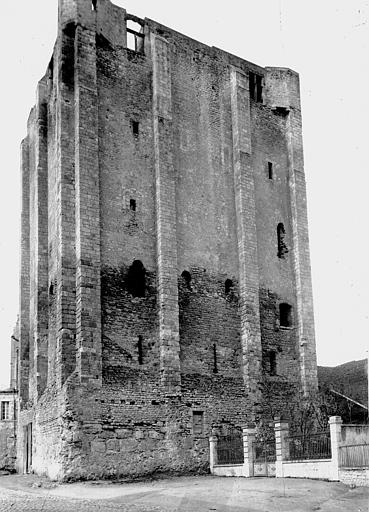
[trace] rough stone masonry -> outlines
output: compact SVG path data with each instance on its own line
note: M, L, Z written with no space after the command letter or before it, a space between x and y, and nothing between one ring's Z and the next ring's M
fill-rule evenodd
M294 389L308 393L317 388L317 377L298 73L285 68L263 68L214 47L209 47L148 19L141 20L106 0L59 0L58 36L47 72L38 84L36 103L30 114L27 135L22 144L22 193L21 276L17 463L19 471L32 471L59 479L94 478L167 472L208 471L210 434L231 432L269 413L262 385L268 382L277 392L274 407L283 410L283 391Z

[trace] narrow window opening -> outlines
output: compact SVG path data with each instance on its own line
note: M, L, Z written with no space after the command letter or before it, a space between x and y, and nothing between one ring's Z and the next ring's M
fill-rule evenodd
M193 411L193 434L202 434L204 430L204 425L203 418L204 420L204 415L202 411Z
M288 253L288 249L285 240L285 229L283 223L279 223L277 227L278 250L277 254L279 258L284 258L284 256Z
M130 199L130 210L135 212L136 210L136 200L134 199Z
M269 369L270 374L275 376L277 373L277 369L276 352L274 351L270 351L269 353L269 357L270 371Z
M191 290L191 275L188 271L184 270L181 275L187 288L187 289Z
M138 361L139 365L142 365L143 363L143 337L140 335L139 334L138 341Z
M262 92L262 76L254 73L250 71L249 74L249 88L250 98L258 102L262 102L263 101Z
M139 122L134 120L132 120L132 131L134 136L137 137L138 137L139 133Z
M225 293L226 295L230 294L233 289L233 281L229 279L228 278L225 282Z
M146 279L146 271L141 261L135 260L132 264L128 271L127 278L127 288L130 293L135 297L145 297Z
M9 402L7 401L2 401L1 404L1 408L0 419L3 420L8 420L9 418Z
M268 177L271 181L273 178L273 164L272 162L268 162Z
M92 11L96 11L97 9L97 0L92 0L91 3L91 9Z
M285 303L281 303L279 306L279 317L280 322L279 322L281 327L291 327L292 323L292 308L289 304Z
M218 373L217 358L217 351L216 344L213 344L213 373Z
M51 282L49 289L49 294L50 296L54 295L54 286Z
M143 26L139 22L128 19L126 27L127 33L127 48L128 48L138 53L144 53L144 41Z

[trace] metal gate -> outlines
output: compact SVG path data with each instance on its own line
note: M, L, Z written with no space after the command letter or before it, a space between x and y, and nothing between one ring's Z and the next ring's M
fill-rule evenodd
M220 465L244 464L243 442L241 432L240 434L236 433L236 434L224 436L219 436L217 443L217 463Z
M257 476L264 477L275 477L276 473L276 467L275 463L276 459L276 454L275 441L261 441L253 443L253 474L256 478Z

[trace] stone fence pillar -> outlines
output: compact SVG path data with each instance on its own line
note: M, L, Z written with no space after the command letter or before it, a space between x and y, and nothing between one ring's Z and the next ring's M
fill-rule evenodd
M332 471L332 479L339 480L339 448L341 441L341 434L342 420L340 416L333 416L329 418L330 435L331 449Z
M289 444L288 440L289 432L289 426L287 422L282 422L280 418L275 418L275 424L274 428L275 432L276 452L276 477L283 477L283 461L288 460L289 458Z
M214 436L210 436L209 441L210 461L210 472L212 475L214 471L214 467L217 463L217 441L218 439L216 435L212 435Z
M253 445L255 441L255 427L253 426L243 427L243 439L244 461L244 470L243 472L245 477L250 477L254 476L254 452Z

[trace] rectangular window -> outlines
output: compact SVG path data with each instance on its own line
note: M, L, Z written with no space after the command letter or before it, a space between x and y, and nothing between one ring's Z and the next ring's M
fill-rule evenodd
M9 418L9 402L7 401L2 401L1 404L0 419L3 420L8 420Z
M132 120L132 131L134 136L137 137L138 137L139 133L139 122L134 120Z
M272 162L268 162L268 176L271 181L273 178L273 164Z
M204 413L201 411L193 411L193 434L202 434L204 431Z

